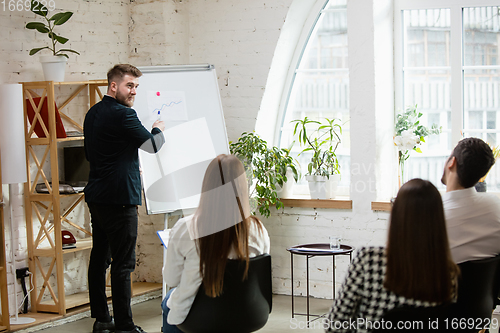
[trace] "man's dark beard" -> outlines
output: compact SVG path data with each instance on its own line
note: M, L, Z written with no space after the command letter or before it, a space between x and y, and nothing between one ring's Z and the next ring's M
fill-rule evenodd
M133 101L129 102L128 103L127 96L122 95L121 93L117 91L115 98L119 103L128 107L132 107L133 105Z

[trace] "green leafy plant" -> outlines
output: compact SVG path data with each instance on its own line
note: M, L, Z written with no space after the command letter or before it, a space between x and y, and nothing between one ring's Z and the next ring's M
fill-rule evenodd
M328 179L330 175L336 174L340 174L340 166L336 154L336 150L341 142L342 126L338 123L340 119L332 118L334 119L325 118L325 122L316 121L306 118L291 121L295 124L293 135L298 134L298 139L301 146L307 146L298 155L308 152L312 152L312 156L308 166L308 175L326 176ZM315 127L311 129L312 125Z
M244 132L236 142L230 144L230 152L239 158L244 164L249 182L251 202L253 208L252 211L258 208L261 215L266 217L270 217L270 207L275 206L277 210L284 207L283 203L279 200L277 192L277 185L283 186L287 179L286 174L288 167L292 170L295 181L299 179L295 160L290 155L291 147L287 148L268 147L266 141L260 138L257 134ZM255 186L250 186L255 179Z
M31 1L31 5L30 10L37 15L42 16L45 20L45 22L30 22L26 24L26 29L33 29L43 34L46 34L51 41L50 46L34 48L29 51L29 55L33 55L44 49L49 49L54 56L64 56L69 58L65 52L71 52L79 55L79 52L71 49L62 49L56 50L56 44L65 44L68 42L68 38L62 37L54 32L54 28L63 24L69 20L73 14L72 12L67 12L57 13L48 18L48 9L38 1Z

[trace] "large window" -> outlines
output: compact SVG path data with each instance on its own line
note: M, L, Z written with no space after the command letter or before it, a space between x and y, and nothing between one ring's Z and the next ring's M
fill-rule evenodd
M294 75L283 115L283 122L281 128L280 147L289 147L294 140L296 142L292 150L296 157L301 148L297 139L293 137L293 126L290 122L296 119L302 119L306 116L310 119L320 120L326 118L335 118L340 119L343 126L342 142L337 150L337 154L341 167L340 194L348 194L348 188L350 180L349 169L350 162L349 153L350 140L349 107L349 85L347 55L347 21L346 0L329 0L318 16L317 20L301 53L300 59L294 71ZM307 165L311 155L303 154L297 157L304 175L307 171ZM304 187L298 186L298 191Z
M499 145L500 119L500 84L498 57L500 42L500 9L494 1L469 0L465 1L413 1L401 0L396 2L395 20L396 54L396 107L401 110L410 105L417 105L425 125L429 126L435 123L443 128L442 134L430 137L422 148L423 154L413 152L409 162L409 176L428 179L440 188L444 188L440 182L444 164L454 145L463 137L479 137L486 141L493 147ZM487 180L489 190L500 190L500 166L495 166L489 174Z

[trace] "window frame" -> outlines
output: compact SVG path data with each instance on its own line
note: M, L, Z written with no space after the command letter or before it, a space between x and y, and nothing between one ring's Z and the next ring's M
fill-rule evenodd
M281 148L289 148L283 146L282 140L293 127L285 122L294 87L297 82L298 76L305 73L316 72L326 73L331 72L349 72L349 68L347 62L345 67L339 68L330 68L316 69L300 68L301 63L304 59L306 53L310 42L315 36L321 19L324 14L330 12L343 11L347 11L347 3L345 8L330 7L331 2L335 3L335 0L317 0L312 8L303 26L303 28L297 41L287 72L283 87L276 119L277 119L274 129L274 141L275 145ZM304 191L307 187L307 183L301 179L298 183L301 186L295 186L294 195L302 196L306 194ZM350 187L343 184L338 186L338 196L345 197L349 197ZM345 171L350 172L350 168L342 168L342 175ZM299 144L295 141L295 148ZM321 61L321 57L318 57L318 61ZM307 171L302 168L304 174Z
M309 16L304 24L301 34L297 41L295 50L293 54L283 87L282 94L279 105L279 108L277 116L277 122L274 131L274 142L279 146L281 141L281 137L283 130L284 123L287 106L288 106L293 85L294 85L297 74L298 67L306 49L308 42L313 34L316 26L322 14L330 0L317 0L313 7Z
M395 0L394 5L394 44L395 84L395 116L398 110L404 110L405 105L403 105L404 95L404 83L403 79L404 65L403 53L404 41L403 10L428 9L450 9L450 69L451 83L450 87L451 111L451 133L452 147L462 138L462 131L464 123L464 94L463 71L469 69L473 69L477 66L464 66L463 57L463 21L462 12L463 8L474 7L499 6L499 2L494 0L419 0L418 2L413 0ZM500 70L500 66L481 66L481 68L490 67L494 67Z

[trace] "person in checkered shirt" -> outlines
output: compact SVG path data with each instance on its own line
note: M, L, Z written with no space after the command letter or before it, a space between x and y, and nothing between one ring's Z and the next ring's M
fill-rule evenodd
M327 332L368 332L380 326L382 317L386 312L396 307L404 305L419 307L428 307L454 301L456 294L458 268L452 259L449 247L441 196L435 186L427 180L413 179L402 186L394 202L390 218L387 247L365 247L361 249L351 264L344 282L324 324Z

